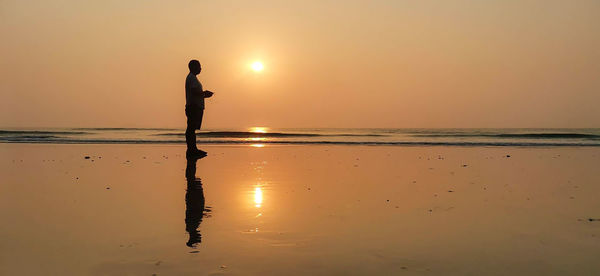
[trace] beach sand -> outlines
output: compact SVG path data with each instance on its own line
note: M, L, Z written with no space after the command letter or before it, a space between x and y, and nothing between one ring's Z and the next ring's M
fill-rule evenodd
M591 275L600 273L600 199L600 148L435 147L243 145L229 146L201 146L209 155L197 161L195 175L202 182L192 182L189 191L185 175L187 165L184 145L90 145L0 144L0 238L0 275L419 275ZM200 241L193 248L185 244Z

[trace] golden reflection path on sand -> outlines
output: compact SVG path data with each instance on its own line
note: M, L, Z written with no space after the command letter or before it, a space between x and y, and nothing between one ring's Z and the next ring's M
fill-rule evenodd
M258 209L258 214L254 217L257 219L261 218L262 214L261 209L263 201L263 193L262 188L259 183L254 189L253 195L253 199L254 207ZM250 231L257 233L259 229L258 225L255 225L253 230ZM258 219L255 223L259 223Z
M254 200L255 206L256 208L260 208L262 206L263 198L263 193L261 187L256 187L254 191Z
M264 197L263 192L264 185L263 178L263 170L267 162L263 160L258 162L250 162L253 170L256 174L254 181L249 188L251 196L248 198L250 202L254 207L254 209L257 214L255 215L253 224L251 232L257 233L262 222L263 210L263 201ZM264 147L264 144L256 144L251 146L260 147Z

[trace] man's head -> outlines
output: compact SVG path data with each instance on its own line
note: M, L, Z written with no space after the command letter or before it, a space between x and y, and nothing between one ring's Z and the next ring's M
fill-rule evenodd
M201 65L199 61L197 60L190 60L189 64L188 62L188 67L191 73L198 75L201 71Z

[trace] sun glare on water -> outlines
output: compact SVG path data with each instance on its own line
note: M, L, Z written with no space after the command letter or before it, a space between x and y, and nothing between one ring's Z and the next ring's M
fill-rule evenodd
M249 130L250 132L255 133L267 133L268 129L267 127L251 127Z
M251 65L252 70L256 72L259 72L263 71L264 67L263 63L260 61L254 61Z
M256 136L261 136L261 134L263 134L268 133L269 129L270 128L264 127L250 127L248 131ZM268 139L265 137L250 137L245 139L247 141L258 142L262 141L266 141ZM254 143L249 145L252 147L261 148L265 146L264 144L260 143Z

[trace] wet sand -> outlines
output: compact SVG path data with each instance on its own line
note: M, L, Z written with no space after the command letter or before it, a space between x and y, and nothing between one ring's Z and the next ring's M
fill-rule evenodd
M0 219L0 275L361 275L588 275L600 273L600 200L600 148L588 148L320 146L202 146L210 155L197 161L195 175L197 179L186 180L187 163L182 145L92 145L0 144Z

